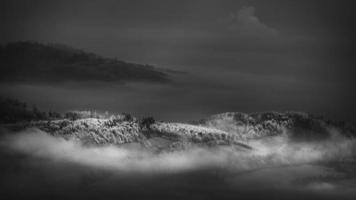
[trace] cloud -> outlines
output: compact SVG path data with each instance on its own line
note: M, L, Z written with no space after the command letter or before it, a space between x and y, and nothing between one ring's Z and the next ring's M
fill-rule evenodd
M331 190L335 189L335 186L332 184L324 182L318 182L316 183L312 183L308 185L307 186L308 189L321 191L322 190Z
M235 13L231 13L229 17L226 20L228 27L229 30L234 31L242 36L260 37L263 36L263 37L268 36L276 36L279 32L275 29L263 23L255 14L255 7L249 6L251 7L244 7L239 10Z
M10 135L2 139L0 146L9 148L17 152L21 152L38 158L42 158L54 161L74 163L94 168L114 170L120 172L138 172L155 173L182 172L194 170L213 169L223 169L234 172L240 172L266 168L318 162L323 161L336 161L354 156L355 150L355 141L345 138L340 135L336 135L328 140L318 142L296 143L289 140L287 135L253 141L249 143L254 149L250 151L241 151L231 146L205 148L201 147L193 147L180 151L156 153L142 147L133 145L129 146L87 146L83 145L79 142L51 136L43 132L36 129L30 129L19 133Z
M48 45L32 42L16 42L10 43L4 46L0 45L0 65L3 65L0 69L0 82L39 82L52 83L68 81L102 81L113 82L138 81L164 83L169 82L168 73L149 65L130 63L109 58L102 57L98 55L63 45L54 44Z

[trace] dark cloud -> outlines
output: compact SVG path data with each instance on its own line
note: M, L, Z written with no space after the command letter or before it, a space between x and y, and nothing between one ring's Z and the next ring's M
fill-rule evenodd
M168 82L168 75L152 66L130 63L102 57L63 45L47 45L31 42L18 42L16 43L10 43L4 46L0 46L0 63L2 66L1 71L0 80L4 82L40 82L51 83L67 81L102 81L109 82L137 81Z

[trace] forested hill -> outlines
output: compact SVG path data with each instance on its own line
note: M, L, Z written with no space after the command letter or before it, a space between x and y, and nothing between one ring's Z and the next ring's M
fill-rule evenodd
M4 45L0 45L0 81L5 82L47 82L70 81L136 81L163 82L169 81L167 73L159 70L152 66L148 65L130 63L111 58L107 58L63 45L47 45L34 42L17 42Z

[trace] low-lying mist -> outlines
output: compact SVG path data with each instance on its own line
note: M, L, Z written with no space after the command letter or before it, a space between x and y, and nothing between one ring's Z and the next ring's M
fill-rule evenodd
M29 130L6 136L1 145L9 148L15 151L35 157L51 160L76 163L87 166L126 172L133 172L138 171L151 173L176 172L209 168L219 168L234 171L254 170L260 168L320 162L340 161L354 158L356 151L356 140L347 138L334 131L329 139L314 141L300 141L296 142L289 138L287 133L277 136L248 141L253 150L242 150L233 146L218 146L210 147L192 146L188 147L183 150L171 151L164 151L157 153L139 144L131 144L119 146L108 145L102 146L87 146L81 144L80 141L66 140L62 138L52 136L37 129L27 129Z
M105 198L138 199L142 198L173 199L233 199L240 197L255 199L273 198L294 199L303 198L310 199L321 198L325 199L342 198L353 199L356 195L356 190L352 188L356 183L356 176L354 159L356 151L356 140L344 137L335 130L329 139L314 141L293 141L287 133L277 136L254 140L247 142L253 148L249 150L242 150L233 146L219 146L207 147L191 145L181 150L170 150L158 152L138 144L130 144L118 146L108 145L104 146L84 145L78 141L68 140L50 135L37 129L29 129L21 132L3 134L0 147L2 160L2 181L0 181L4 196L11 198L29 198L90 199ZM20 188L23 193L16 193Z

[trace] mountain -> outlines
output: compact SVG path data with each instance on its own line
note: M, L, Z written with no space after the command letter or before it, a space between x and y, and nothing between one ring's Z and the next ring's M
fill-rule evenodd
M282 113L274 112L265 112L248 114L237 112L230 112L211 116L195 124L164 122L156 122L152 117L148 120L138 119L128 114L121 114L114 116L96 116L88 114L72 118L41 120L4 125L4 128L17 131L29 128L36 128L49 134L57 137L61 137L70 140L75 140L88 145L112 145L139 144L147 148L160 151L169 151L183 149L193 146L228 146L244 150L252 149L253 147L249 145L251 141L277 136L286 136L292 141L308 141L328 139L333 138L333 134L337 133L349 138L355 138L356 128L343 122L330 121L310 114L299 112L286 112Z
M311 114L300 112L261 112L248 114L239 112L228 112L211 116L208 118L201 120L198 124L200 125L225 131L243 140L255 139L287 133L294 139L317 139L328 138L333 131L337 131L348 137L352 137L356 136L356 128L350 124L342 121L334 121L325 119L321 116L316 116Z
M164 83L170 81L167 73L152 66L139 64L130 63L100 56L70 47L63 45L47 45L34 42L17 42L0 46L0 81L5 82L47 82L70 81L144 81Z
M144 128L141 121L134 118L129 119L123 115L116 115L109 118L88 118L71 120L67 119L45 120L34 121L3 125L4 128L16 131L23 130L29 128L36 128L46 133L57 137L61 137L70 140L75 140L87 145L118 145L138 143L148 148L157 149L165 142L165 150L181 149L191 145L209 146L224 145L234 145L243 149L249 149L250 147L235 139L229 133L217 129L194 125L180 123L158 122L153 122Z
M139 119L128 114L118 114L114 115L107 113L99 113L95 111L72 111L61 114L52 111L48 112L41 111L34 106L29 108L27 104L16 99L0 98L0 126L5 129L16 132L30 128L34 128L53 136L78 141L86 145L114 145L137 144L143 147L160 151L167 151L183 149L193 146L227 146L243 150L248 150L253 148L249 142L276 136L286 136L291 141L319 141L332 138L336 134L348 138L356 138L356 127L347 123L323 119L323 117L301 112L264 112L252 113L230 112L213 115L194 123L185 123L156 121L151 117L147 117Z

